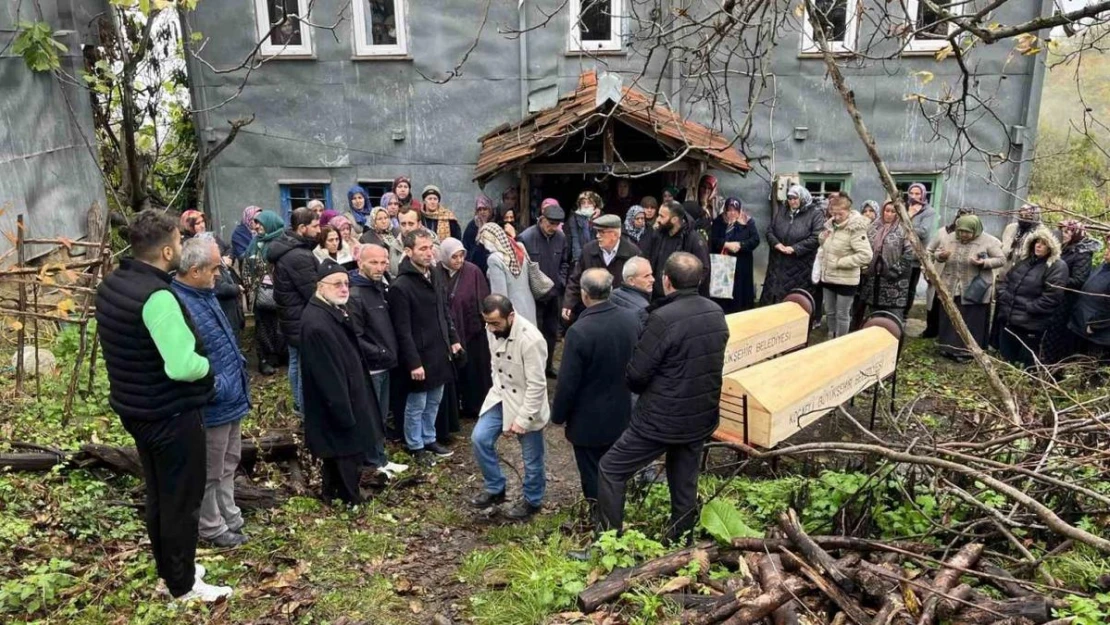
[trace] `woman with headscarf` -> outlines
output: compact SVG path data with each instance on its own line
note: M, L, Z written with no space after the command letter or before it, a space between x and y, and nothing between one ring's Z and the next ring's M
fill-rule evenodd
M259 371L264 375L273 375L276 367L282 364L288 353L285 337L281 334L277 308L273 296L273 267L267 260L268 246L282 235L286 226L282 218L272 211L263 210L253 219L252 228L255 234L244 255L243 267L250 289L255 321L255 346L259 364Z
M1001 324L999 350L1005 361L1032 368L1040 358L1042 338L1059 309L1063 308L1064 290L1069 278L1067 265L1060 259L1060 243L1047 228L1042 226L1025 236L1026 250L1021 254L1022 258L1014 265L1000 284L998 297L996 322Z
M348 270L357 268L357 259L353 254L351 249L344 242L340 234L331 224L321 227L317 239L317 247L312 251L317 260L321 264L330 259Z
M1005 255L1005 263L999 273L999 279L1004 278L1009 269L1022 259L1027 247L1024 240L1041 224L1041 209L1038 205L1025 204L1018 210L1017 221L1006 226L1003 231L1001 244Z
M340 214L336 211L331 209L326 209L321 212L319 223L321 228L328 226L332 220Z
M455 214L446 207L441 204L441 192L437 186L429 184L422 191L423 208L421 214L421 222L424 227L437 235L440 241L449 238L461 238L461 230Z
M375 207L371 212L368 221L368 226L360 239L360 243L364 245L369 244L377 245L384 248L389 252L390 276L394 277L398 275L400 264L404 257L404 249L396 228L392 227L388 212L384 207Z
M869 220L869 222L874 223L879 217L879 213L880 211L878 203L873 200L868 200L863 203L860 214Z
M825 219L824 212L808 190L798 184L788 189L786 205L774 211L765 237L770 248L767 270L759 303L763 305L780 303L791 290L802 288L814 293L816 289L810 279L819 243L818 237L824 228ZM813 313L819 321L821 312L817 308Z
M464 247L467 251L467 260L477 266L484 276L487 269L487 263L488 253L482 245L478 243L478 233L482 226L493 220L495 211L492 199L480 192L476 199L474 217L465 230L462 240Z
M1068 279L1062 302L1055 310L1052 318L1049 322L1041 346L1041 360L1047 364L1054 364L1077 353L1080 348L1078 337L1067 329L1067 325L1077 301L1080 292L1091 274L1093 258L1101 246L1097 239L1088 237L1085 225L1074 219L1067 219L1059 223L1059 236L1062 247L1060 257L1068 269Z
M514 239L520 230L518 218L516 209L505 207L498 210L493 221L502 227L509 236Z
M926 299L927 305L926 328L921 338L937 338L939 330L940 311L942 307L936 293L936 288L932 283L927 286ZM962 216L971 214L970 209L961 208L957 211L950 224L940 228L928 244L942 249L949 245L955 232L956 222ZM939 275L942 271L944 262L934 262L935 269Z
M491 293L485 276L476 265L465 259L466 251L461 242L450 237L440 244L438 270L443 271L446 278L444 282L447 293L449 311L466 356L462 363L456 362L456 377L462 417L476 419L491 385L490 353L480 308L482 300Z
M350 252L351 256L357 260L359 257L359 252L360 242L353 226L349 218L344 215L337 215L329 221L328 225L335 229L339 234L344 247Z
M371 210L369 194L365 188L359 185L353 185L347 192L348 203L350 210L350 218L354 220L353 227L354 231L353 233L356 238L367 227L366 223Z
M535 300L531 289L527 264L530 260L524 247L512 238L497 224L486 223L479 232L478 240L490 252L487 274L489 280L491 293L500 294L509 298L517 315L536 325L536 309Z
M937 227L937 211L930 205L927 187L923 183L915 182L908 186L906 207L912 226L913 230L924 246L929 244L929 235L934 232ZM915 255L911 261L911 269L909 287L909 296L906 305L903 310L903 319L907 318L912 307L921 275L921 267L919 259Z
M910 262L913 257L913 251L900 222L893 202L887 201L882 207L880 216L869 225L868 238L874 254L863 275L859 295L860 310L856 322L857 326L865 312L885 311L901 318L909 293Z
M628 211L624 218L624 228L622 234L634 243L638 245L646 230L646 220L644 214L644 209L639 205L633 205Z
M392 192L396 197L401 207L411 207L419 211L421 210L421 202L413 197L412 192L411 179L407 176L402 175L395 178L393 183ZM386 201L383 198L383 207Z
M755 306L755 292L753 270L754 265L753 252L759 245L759 234L754 220L743 208L739 198L729 197L724 202L724 211L714 219L710 234L710 253L734 256L736 260L732 299L714 299L722 308L726 314L748 310Z
M724 201L719 195L719 183L716 177L711 175L704 175L699 182L698 203L703 213L701 217L704 224L704 228L700 227L704 232L704 236L708 237L708 233L713 219L723 212L723 207Z
M255 217L263 210L259 207L255 206L248 206L243 210L240 223L235 228L232 235L231 254L232 258L237 260L242 258L253 237L251 225Z
M928 251L935 262L944 262L940 277L951 294L974 340L982 347L987 344L990 328L990 305L995 286L995 271L1004 264L1004 256L1000 240L983 231L983 226L978 216L969 214L957 218L954 236L941 243L939 238L930 243ZM966 360L971 357L966 345L956 332L946 311L942 307L940 311L938 343L941 355L958 360Z
M662 191L662 199L661 204L665 204L672 201L679 202L680 190L677 186L670 185L672 186L665 186Z
M390 220L390 224L393 230L396 231L400 228L399 215L401 204L395 193L387 192L381 198L381 207L386 210Z

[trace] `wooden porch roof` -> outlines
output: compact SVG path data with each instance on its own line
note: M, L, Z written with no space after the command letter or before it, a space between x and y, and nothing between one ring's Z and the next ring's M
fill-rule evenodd
M504 171L517 168L537 157L558 149L572 136L583 130L607 113L609 101L597 102L598 79L594 70L582 73L577 90L560 98L555 106L536 113L518 122L501 126L479 138L481 148L474 180L483 183ZM745 157L722 135L701 124L683 119L672 110L653 102L653 97L633 87L622 87L620 101L612 112L612 117L676 150L689 146L688 158L705 160L711 168L739 173L752 169Z

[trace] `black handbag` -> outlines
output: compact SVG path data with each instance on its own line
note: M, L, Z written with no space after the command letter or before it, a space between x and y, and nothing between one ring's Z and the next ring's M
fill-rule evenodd
M254 309L257 313L259 311L266 312L272 312L277 311L277 305L274 296L274 289L272 285L260 284L255 292L254 303Z

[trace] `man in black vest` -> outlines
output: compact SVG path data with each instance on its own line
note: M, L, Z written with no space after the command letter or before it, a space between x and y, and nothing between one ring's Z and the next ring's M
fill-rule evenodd
M182 247L176 221L162 211L148 209L137 214L130 227L129 237L133 258L122 258L120 266L103 280L96 297L96 321L110 385L109 402L134 440L144 472L146 491L146 522L157 570L169 593L176 599L213 601L231 594L230 587L212 586L203 582L204 569L194 563L198 534L199 514L205 486L205 435L202 423L203 411L213 393L213 376L204 350L183 306L171 289L171 273L177 266Z

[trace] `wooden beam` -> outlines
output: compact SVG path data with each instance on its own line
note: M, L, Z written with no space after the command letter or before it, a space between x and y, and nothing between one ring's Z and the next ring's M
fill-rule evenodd
M610 166L603 163L549 163L529 164L523 167L525 174L604 174L608 173L617 174L633 174L654 171L685 171L688 166L685 162L668 163L667 161L634 162L614 163Z
M523 169L519 172L518 201L518 222L527 228L531 223L530 188L529 173L527 169Z
M611 118L604 128L603 141L603 162L608 165L613 165L615 153L615 125Z

